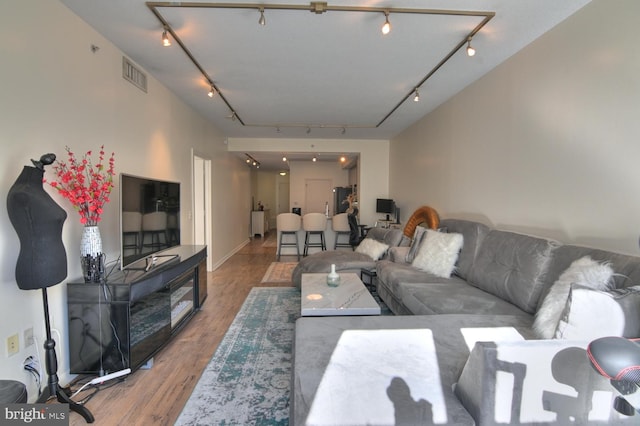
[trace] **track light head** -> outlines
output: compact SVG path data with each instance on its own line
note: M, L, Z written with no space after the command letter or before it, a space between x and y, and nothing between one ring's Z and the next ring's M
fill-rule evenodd
M252 167L259 168L260 166L260 162L247 153L245 153L246 159L246 163L250 166L254 166Z
M260 11L260 15L259 22L258 20L259 25L264 26L266 25L266 20L264 14L264 8L262 7L258 10Z
M166 47L171 46L171 42L168 36L167 31L165 28L162 34L162 45Z
M213 97L216 93L216 91L213 85L210 86L210 92L209 90L208 95L210 98L214 98Z
M419 92L417 87L414 92L414 99L413 97L414 102L418 102L420 101L420 97Z
M389 12L387 11L384 12L385 16L385 22L382 27L381 30L383 35L387 35L390 31L391 29L391 25L389 21Z
M474 56L476 54L476 50L471 46L471 38L470 36L467 40L467 46L466 51L467 49L467 55L470 57Z

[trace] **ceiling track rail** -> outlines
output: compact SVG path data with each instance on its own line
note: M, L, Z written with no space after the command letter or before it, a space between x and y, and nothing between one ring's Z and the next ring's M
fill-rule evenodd
M495 12L487 11L477 11L426 9L397 8L391 7L347 6L330 5L325 2L312 2L307 5L283 4L235 3L183 2L176 1L164 2L150 2L145 3L148 8L161 23L164 30L169 32L173 38L193 64L203 76L209 85L216 91L231 113L231 118L238 121L242 126L251 127L269 127L278 129L285 128L365 129L378 128L396 112L401 106L458 52L472 38L495 16ZM397 14L412 14L454 16L483 17L482 21L473 29L434 67L375 125L323 124L292 124L274 123L270 124L246 123L213 80L176 33L172 27L159 11L160 8L191 8L214 9L254 9L258 11L271 10L308 11L312 13L321 14L328 12L351 12Z

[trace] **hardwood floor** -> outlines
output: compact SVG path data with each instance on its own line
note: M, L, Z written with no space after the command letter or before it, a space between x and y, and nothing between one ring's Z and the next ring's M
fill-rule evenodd
M175 338L155 356L152 368L148 370L137 370L124 381L97 393L85 406L94 414L96 425L170 425L174 424L197 381L252 287L261 286L290 286L290 283L259 283L271 263L276 260L274 247L263 247L263 239L255 238L214 272L208 272L208 296L201 309ZM85 425L84 419L76 413L70 413L70 425ZM280 262L297 261L296 256L282 256ZM275 230L266 235L266 240L275 237ZM73 399L79 400L83 394Z

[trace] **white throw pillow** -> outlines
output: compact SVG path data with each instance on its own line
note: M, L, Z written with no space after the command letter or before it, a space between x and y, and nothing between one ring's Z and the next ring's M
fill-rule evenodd
M388 250L389 246L376 240L372 238L364 238L361 242L357 247L355 251L370 256L373 260L377 260Z
M588 255L576 260L563 272L555 283L551 287L540 308L536 313L533 328L540 338L548 339L553 338L569 296L571 284L575 283L596 290L608 290L611 286L613 271L608 264L603 264L593 260Z
M637 310L640 305L640 286L617 289L605 292L594 290L575 284L571 286L571 291L554 337L569 340L582 340L589 341L608 336L617 336L629 338L635 338L640 337L640 317Z
M412 263L413 266L437 276L445 278L449 278L454 270L461 249L463 244L463 235L458 233L441 233L427 228L426 234L416 256Z

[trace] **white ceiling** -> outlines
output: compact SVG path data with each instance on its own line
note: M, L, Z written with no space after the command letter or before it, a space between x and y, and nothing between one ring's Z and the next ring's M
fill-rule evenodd
M390 13L391 33L383 37L380 30L384 20L384 13L329 11L319 14L298 10L265 10L266 26L258 25L259 9L230 9L189 7L203 2L153 2L159 17L141 0L59 0L187 103L210 121L228 137L342 139L390 139L590 1L586 0L406 0L333 1L330 6L347 6L492 12L496 15L473 37L472 44L478 52L473 58L466 55L465 40L483 20L483 16L462 16ZM171 47L161 46L162 18L202 67L198 69L174 39ZM420 88L420 102L413 102L412 90L457 46L461 46ZM209 98L207 75L220 90L227 103L219 95ZM280 0L276 4L310 6L306 1ZM231 120L231 106L240 119ZM239 0L225 0L225 4L240 4ZM386 116L398 105L397 109L385 120Z

